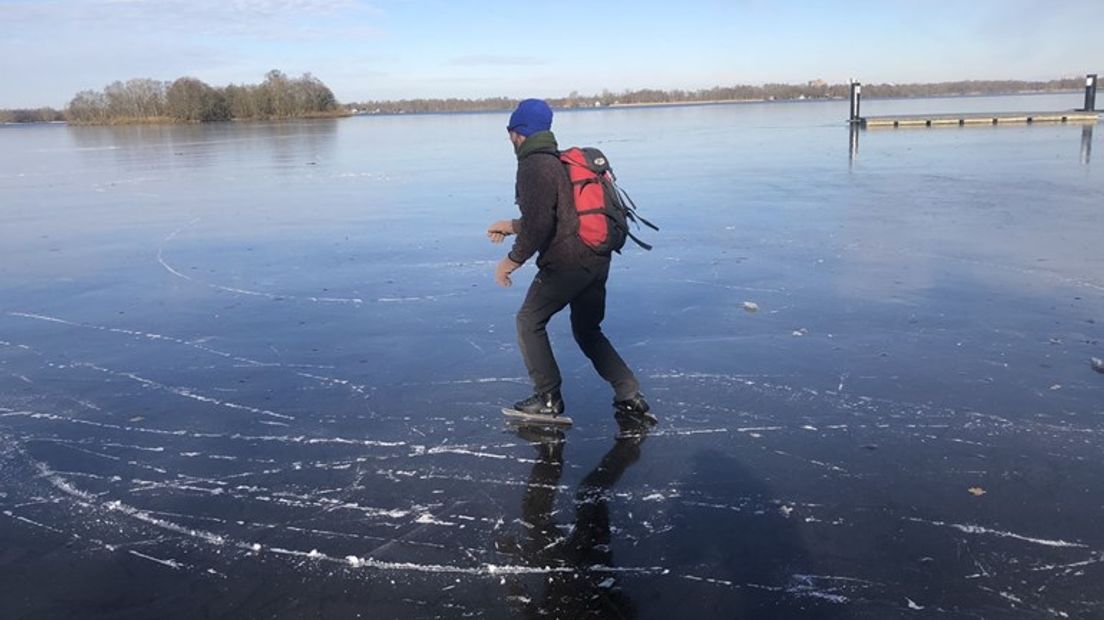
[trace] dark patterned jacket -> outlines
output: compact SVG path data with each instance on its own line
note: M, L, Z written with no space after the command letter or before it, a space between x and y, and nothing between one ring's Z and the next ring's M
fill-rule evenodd
M519 150L516 186L516 201L522 217L513 221L517 236L508 258L521 264L537 253L537 266L542 269L561 270L598 267L611 259L607 256L599 255L584 244L577 234L578 220L573 201L571 185L564 167L558 156L558 147L552 132L538 132L527 138Z

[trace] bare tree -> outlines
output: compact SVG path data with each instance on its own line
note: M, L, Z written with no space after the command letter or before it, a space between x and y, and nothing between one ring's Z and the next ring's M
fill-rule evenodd
M169 115L177 120L193 122L201 122L230 120L230 113L226 101L221 93L198 79L189 77L185 77L174 81L168 88L166 92L166 105Z
M66 115L68 120L77 123L102 123L108 120L106 99L103 93L90 90L78 92L67 106Z

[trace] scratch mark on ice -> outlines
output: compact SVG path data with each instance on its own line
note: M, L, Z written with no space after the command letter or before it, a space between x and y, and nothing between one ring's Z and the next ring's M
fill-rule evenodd
M1012 532L996 530L972 524L961 524L927 520L909 516L910 521L942 527L952 528L970 534L978 534L1009 538L1043 546L1070 548L1084 548L1088 546L1082 543L1065 541L1060 539L1056 540L1031 537L1018 534Z
M128 550L128 553L143 559L157 563L175 570L179 570L183 565L172 559L161 559L133 550Z

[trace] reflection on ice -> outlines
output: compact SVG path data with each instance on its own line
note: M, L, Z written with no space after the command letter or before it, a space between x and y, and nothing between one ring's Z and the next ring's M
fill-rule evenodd
M1086 124L1082 127L1081 140L1081 162L1087 166L1091 161L1092 144L1094 125L1090 124Z

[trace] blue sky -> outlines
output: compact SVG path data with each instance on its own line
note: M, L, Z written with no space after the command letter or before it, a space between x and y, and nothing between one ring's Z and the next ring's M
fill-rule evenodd
M100 89L110 81L141 77L169 80L190 74L214 85L260 81L267 70L277 68L294 75L310 71L330 86L342 102L413 97L550 96L644 87L692 89L732 83L799 82L820 78L836 83L854 77L869 83L993 78L1044 79L1104 71L1099 23L1104 23L1104 0L839 1L697 0L670 1L398 0L0 0L0 107L64 106L77 90Z

